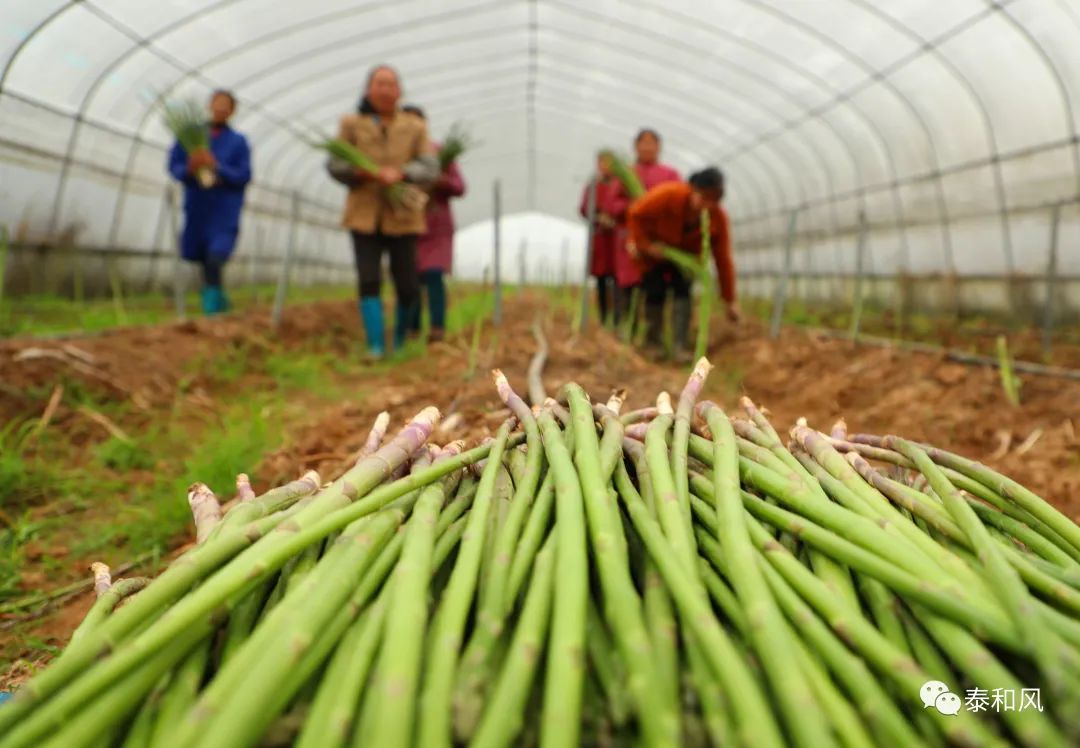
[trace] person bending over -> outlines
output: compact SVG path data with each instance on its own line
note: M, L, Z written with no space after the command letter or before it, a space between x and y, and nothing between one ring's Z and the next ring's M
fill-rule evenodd
M672 263L663 258L664 246L699 257L702 243L700 218L701 210L708 210L710 219L710 242L728 318L732 322L739 321L740 313L736 300L735 276L728 216L721 202L724 192L724 177L718 168L710 167L693 174L688 182L670 182L655 187L631 205L628 211L628 251L641 268L647 323L646 344L654 355L662 350L663 303L669 291L673 294L672 320L675 357L685 361L690 355L688 344L691 313L691 280Z

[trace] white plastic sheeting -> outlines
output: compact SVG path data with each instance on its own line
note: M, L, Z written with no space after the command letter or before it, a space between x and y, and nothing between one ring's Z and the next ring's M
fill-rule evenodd
M408 100L426 107L436 137L457 119L467 122L482 145L462 160L472 192L457 205L460 225L491 217L491 182L502 181L504 213L535 212L572 219L596 147L625 147L639 126L655 126L664 136L664 157L683 172L714 162L726 171L742 272L775 271L791 211L798 209L797 256L809 268L850 271L860 212L868 220L875 273L1041 274L1048 258L1050 205L1080 196L1080 4L1073 0L677 0L304 0L5 0L0 6L0 220L27 242L53 241L66 232L84 247L146 249L169 246L163 161L169 138L159 119L162 97L204 97L213 86L234 89L241 102L235 124L253 143L255 177L241 250L257 241L272 252L283 242L291 192L303 194L307 252L343 261L349 256L335 222L342 195L304 138L334 130L338 116L354 107L369 66L386 61L400 69ZM1061 273L1080 275L1077 210L1063 210Z

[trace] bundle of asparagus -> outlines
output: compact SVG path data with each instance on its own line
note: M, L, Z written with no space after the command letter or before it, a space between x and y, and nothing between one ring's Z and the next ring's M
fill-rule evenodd
M441 171L444 171L464 153L476 145L475 141L463 123L455 122L451 126L437 154Z
M248 488L225 514L205 485L190 490L201 542L120 607L88 619L63 654L0 709L0 745L255 746L592 744L798 746L1076 744L1080 727L1080 528L1022 485L958 455L891 436L848 435L842 423L825 435L799 422L786 445L761 411L746 399L740 419L699 398L711 366L699 360L675 406L663 392L654 406L620 415L623 392L599 406L574 384L531 410L497 371L495 388L512 415L491 440L471 450L428 443L439 412L426 408L384 445L385 419L380 418L354 468L322 488L314 474L255 499ZM962 709L960 693L1027 692L1046 689L1038 708Z
M192 100L185 100L174 102L166 102L163 107L164 123L189 156L199 151L210 150L209 131L206 112L200 104ZM201 187L208 189L214 185L216 178L213 170L208 167L202 167L196 171L195 176Z
M315 142L314 146L329 153L331 158L347 164L373 177L378 175L380 168L376 162L351 143L339 138L332 138ZM385 187L385 193L392 206L418 210L423 210L429 198L423 191L408 183L398 182Z

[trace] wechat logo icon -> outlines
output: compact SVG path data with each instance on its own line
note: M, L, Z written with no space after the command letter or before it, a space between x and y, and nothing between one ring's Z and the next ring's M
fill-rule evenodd
M955 716L960 712L962 703L959 696L951 692L946 684L940 681L931 680L923 684L920 690L920 696L925 708L934 708L940 713L947 716Z

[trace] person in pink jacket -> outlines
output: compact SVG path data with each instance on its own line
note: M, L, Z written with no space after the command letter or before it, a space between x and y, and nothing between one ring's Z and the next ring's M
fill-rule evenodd
M628 312L631 291L642 283L642 269L626 249L627 237L626 218L631 199L620 183L614 193L610 207L617 222L614 252L614 270L616 285L616 304L623 314ZM662 141L658 132L650 128L643 128L637 134L634 141L636 156L634 169L646 191L660 184L681 181L680 173L672 167L659 162Z
M429 341L441 341L445 335L446 297L445 275L452 271L453 239L455 227L450 200L465 195L466 187L463 177L455 162L450 162L430 189L430 198L427 205L426 219L427 223L426 232L417 239L417 269L422 288L427 297L430 324ZM423 109L415 106L405 106L404 110L426 119ZM415 331L419 331L419 320L414 318ZM436 153L440 147L439 143L433 143Z
M617 325L619 321L618 309L614 303L615 277L614 263L616 222L613 211L613 203L618 182L611 174L603 157L599 156L597 162L597 172L584 187L579 208L582 217L588 219L590 193L595 183L596 191L594 211L590 273L596 278L598 307L601 323L607 323L611 314L611 321Z

